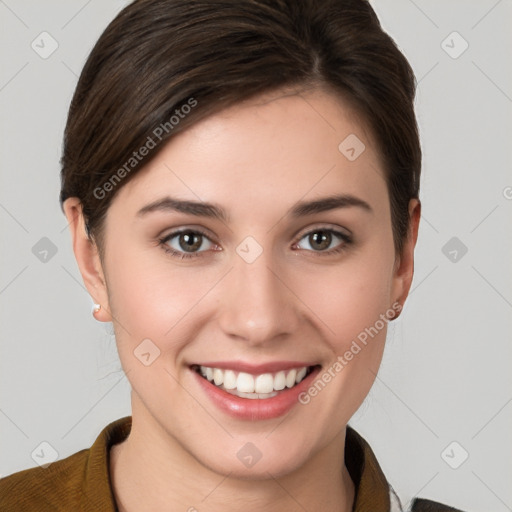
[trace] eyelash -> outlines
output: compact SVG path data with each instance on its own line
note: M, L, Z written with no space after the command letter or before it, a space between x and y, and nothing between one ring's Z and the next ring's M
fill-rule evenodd
M188 259L202 256L203 251L189 253L177 251L168 245L169 241L183 233L195 234L199 234L211 241L207 233L197 228L193 229L184 229L175 231L163 237L158 239L159 244L166 253L175 258L182 259ZM305 233L299 238L297 243L307 236L321 231L333 234L341 239L342 243L333 249L326 251L314 251L305 249L301 249L309 252L313 252L321 256L332 256L341 253L346 250L349 245L353 243L352 237L346 234L331 228L325 228L319 227Z

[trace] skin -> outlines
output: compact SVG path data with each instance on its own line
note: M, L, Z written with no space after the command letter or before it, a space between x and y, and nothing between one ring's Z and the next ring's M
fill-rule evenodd
M103 262L96 247L86 236L78 198L69 198L63 207L70 223L75 255L85 284L94 300L103 306L95 318L113 322L122 366L132 386L132 431L126 441L111 448L111 478L120 510L183 510L236 511L249 507L253 511L352 510L355 488L343 463L346 424L368 394L380 364L385 343L386 326L306 405L297 404L286 416L262 421L235 420L218 409L202 391L188 365L197 362L237 359L257 363L279 360L314 361L326 369L348 350L353 340L397 302L403 306L413 278L413 257L420 215L419 201L409 201L410 231L400 258L395 254L388 193L376 145L354 111L330 91L317 88L299 93L279 91L233 106L196 124L174 137L144 169L118 192L107 213ZM167 195L188 200L212 202L223 207L230 216L229 222L170 211L153 212L142 217L136 214L143 207ZM202 239L198 258L174 258L159 245L158 238L182 227L205 229L211 236ZM355 205L293 219L287 212L296 202L329 196L335 193L351 194L369 203L371 212ZM334 236L327 249L319 249L308 235L321 228L353 233L351 245ZM349 161L337 147L352 132L364 142L366 149L355 161ZM149 366L142 365L132 352L147 337L160 349L160 356ZM247 263L235 250L248 235L254 238L264 251L253 263ZM246 468L235 455L248 442L255 444L263 456L252 468ZM328 255L323 253L343 245L341 253ZM179 236L167 243L180 250Z

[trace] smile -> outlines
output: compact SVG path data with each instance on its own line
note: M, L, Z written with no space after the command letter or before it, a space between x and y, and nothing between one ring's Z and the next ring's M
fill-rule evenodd
M230 394L243 398L252 399L266 399L274 397L278 395L280 391L293 388L305 379L313 370L315 366L306 366L283 370L271 373L265 373L254 375L246 372L195 365L194 370L211 383Z

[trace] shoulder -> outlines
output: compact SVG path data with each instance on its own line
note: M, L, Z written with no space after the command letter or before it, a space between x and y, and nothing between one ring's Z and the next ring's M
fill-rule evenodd
M50 510L70 510L80 501L81 485L87 464L89 449L78 452L64 459L54 462L45 468L39 467L23 470L0 479L0 510L12 512L21 511Z
M66 512L74 510L112 512L116 509L109 472L109 457L111 446L126 439L131 429L131 417L129 416L117 420L105 426L91 447L75 453L64 459L54 462L48 466L27 469L0 479L0 511L5 512L32 512L46 510Z
M463 512L458 509L448 506L444 504L424 499L417 498L412 502L411 512Z
M369 444L361 435L348 425L346 434L345 453L345 463L356 488L356 497L353 512L365 512L369 510L396 512L462 512L461 510L433 501L416 497L409 508L405 511L397 494L386 478Z
M390 508L389 512L463 512L463 511L439 502L421 498L413 498L409 508L406 511L402 506L401 502L392 486L389 484L390 496Z

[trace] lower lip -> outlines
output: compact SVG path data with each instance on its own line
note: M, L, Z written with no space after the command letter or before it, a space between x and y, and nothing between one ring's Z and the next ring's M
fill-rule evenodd
M242 398L231 394L219 388L198 374L195 370L191 369L198 381L200 385L207 395L216 406L229 415L238 419L251 420L262 420L276 418L286 414L295 405L299 403L298 398L301 393L307 390L320 371L320 367L316 367L310 374L297 385L279 392L277 396L265 399L252 399Z

